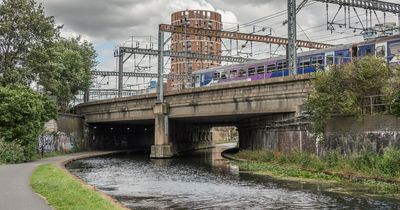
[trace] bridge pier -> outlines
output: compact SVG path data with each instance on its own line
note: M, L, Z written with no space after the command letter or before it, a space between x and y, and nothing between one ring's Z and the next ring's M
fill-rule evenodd
M169 137L169 120L168 116L169 110L168 104L164 103L157 103L153 108L153 110L155 118L154 141L154 145L151 146L151 152L150 157L153 158L169 158L173 156L172 148L171 145Z

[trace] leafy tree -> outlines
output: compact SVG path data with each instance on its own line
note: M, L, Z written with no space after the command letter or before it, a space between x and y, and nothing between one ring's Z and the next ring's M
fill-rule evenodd
M67 39L62 38L51 47L46 49L37 49L33 51L29 64L33 71L39 75L39 84L41 85L51 94L57 97L57 101L61 108L65 110L67 107L69 102L77 95L79 91L84 91L88 89L91 83L91 75L90 71L96 66L96 53L92 44L86 41L82 41L80 37Z
M36 77L26 64L33 48L44 47L51 45L58 36L60 27L55 26L54 17L46 17L42 5L37 3L33 0L3 0L0 4L0 84L28 84Z
M362 113L362 101L365 96L379 94L383 93L386 85L390 77L390 71L387 65L379 59L371 57L367 57L359 61L356 61L339 66L332 66L330 71L320 72L316 72L316 78L312 83L313 88L305 104L305 108L308 113L310 118L313 123L312 132L320 137L323 130L323 124L334 115L343 115L360 116Z
M23 161L30 160L35 151L37 138L42 131L44 123L51 119L55 119L56 117L57 109L54 103L48 98L35 92L28 87L19 85L20 86L12 86L0 87L0 141L8 142L19 145L23 147L24 157Z

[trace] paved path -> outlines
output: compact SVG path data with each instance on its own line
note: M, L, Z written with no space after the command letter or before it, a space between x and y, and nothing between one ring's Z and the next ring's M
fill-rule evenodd
M37 161L26 163L21 164L5 165L0 166L0 210L48 210L53 209L48 206L45 200L38 195L31 189L30 184L30 177L37 166L48 163L60 163L72 159L87 157L111 153L109 152L85 152L83 153L78 153L62 156L43 159Z

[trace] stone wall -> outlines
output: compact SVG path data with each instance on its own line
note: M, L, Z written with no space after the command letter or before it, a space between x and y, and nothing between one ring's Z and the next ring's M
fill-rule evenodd
M385 148L392 147L400 149L400 118L387 115L374 115L372 116L366 116L359 119L352 117L340 117L332 119L326 123L325 130L325 141L321 146L323 152L330 150L338 151L344 154L350 154L359 153L365 151L373 151L381 154Z

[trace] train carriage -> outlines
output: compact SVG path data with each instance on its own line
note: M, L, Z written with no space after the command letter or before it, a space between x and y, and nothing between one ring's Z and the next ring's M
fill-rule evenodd
M329 66L334 65L339 65L350 62L354 59L361 58L367 56L374 56L382 58L389 64L400 64L400 35L387 37L356 44L349 44L337 46L331 48L309 51L298 54L296 74L306 74L314 72L318 70L329 70ZM287 60L284 55L279 57L270 58L239 64L222 66L213 68L200 70L193 73L193 87L216 85L217 84L259 80L276 77L288 76L289 72Z

